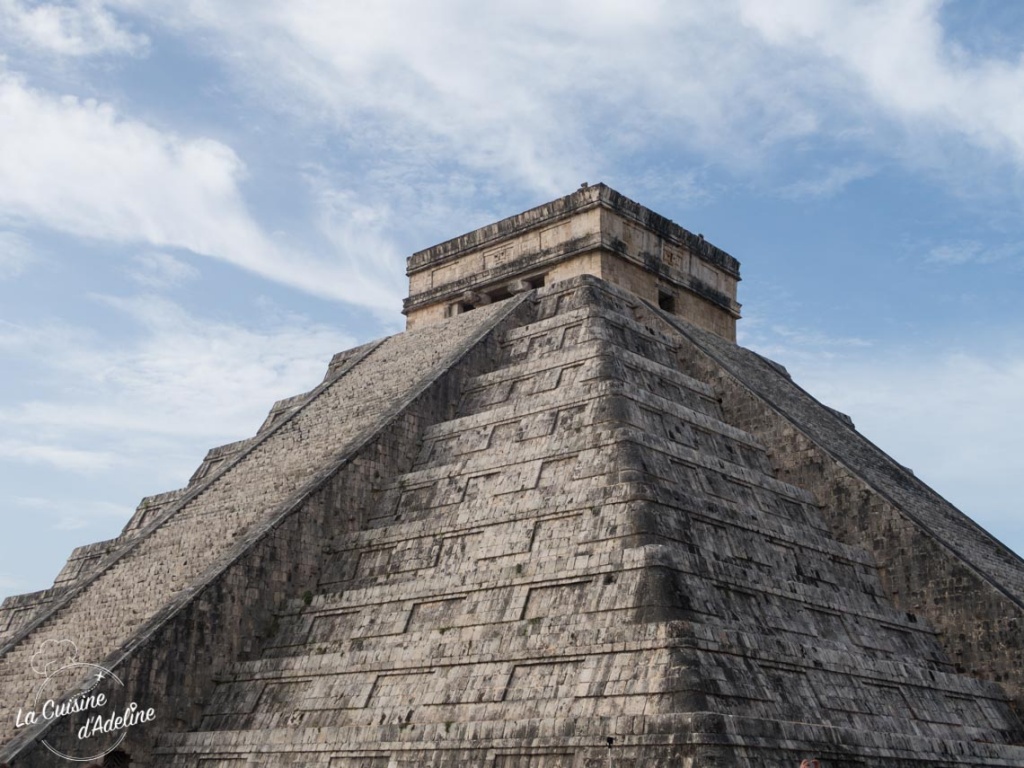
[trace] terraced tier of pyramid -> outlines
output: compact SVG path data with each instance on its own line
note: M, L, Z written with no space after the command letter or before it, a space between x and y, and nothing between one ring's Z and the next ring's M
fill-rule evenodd
M53 591L5 604L10 624L0 660L4 757L17 766L64 765L46 746L71 750L77 736L66 724L13 730L13 712L39 682L30 660L45 640L74 639L82 657L118 673L128 698L156 709L155 721L127 731L118 753L137 764L177 768L482 766L508 768L794 766L816 757L824 767L1024 766L1024 732L1020 720L1024 566L1019 559L794 384L780 367L724 339L715 319L700 327L610 282L585 274L459 312L335 358L323 386L275 406L259 436L212 451L187 490L145 503L120 539L79 552Z

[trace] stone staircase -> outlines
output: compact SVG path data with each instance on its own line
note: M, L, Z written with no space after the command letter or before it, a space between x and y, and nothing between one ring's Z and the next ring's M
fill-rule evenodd
M475 314L369 345L333 364L324 383L303 397L302 404L273 412L258 436L217 454L217 466L208 466L185 492L175 493L137 525L130 524L126 536L46 603L19 617L0 649L0 746L13 736L17 709L30 704L41 679L32 666L33 655L48 641L72 641L77 645L78 659L113 669L141 648L163 627L259 541L271 536L295 507L324 484L325 479L396 416L430 382L443 374L509 307L494 306ZM231 602L254 601L241 583ZM274 591L286 589L293 576L282 571ZM166 647L155 651L171 657L176 662L183 649ZM401 461L399 447L393 444L388 462L396 465ZM20 747L11 743L0 751L0 757L16 754ZM292 538L288 546L308 547L302 538ZM239 648L251 643L253 638L239 638ZM23 732L18 737L28 740L35 734ZM180 680L180 670L169 676Z

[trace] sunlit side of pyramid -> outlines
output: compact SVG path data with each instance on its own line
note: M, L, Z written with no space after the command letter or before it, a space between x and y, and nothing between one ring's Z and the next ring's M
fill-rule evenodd
M407 332L337 355L320 387L275 405L256 437L212 450L185 490L146 499L119 539L78 549L50 591L9 599L0 610L0 756L18 766L66 765L49 747L76 747L67 724L14 728L16 711L40 683L30 661L46 640L73 640L81 657L117 673L130 699L155 708L156 720L127 730L108 763L186 768L479 766L511 768L794 766L814 757L824 766L1022 766L1024 562L856 432L850 419L813 400L778 365L734 344L739 264L730 255L600 184L411 256Z

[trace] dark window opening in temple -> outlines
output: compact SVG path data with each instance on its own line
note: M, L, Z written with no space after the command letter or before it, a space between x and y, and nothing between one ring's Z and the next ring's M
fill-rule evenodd
M665 291L659 290L658 303L659 308L667 312L674 314L676 310L675 305L675 298L672 294Z
M494 302L502 301L512 297L510 286L506 285L487 292L487 296Z

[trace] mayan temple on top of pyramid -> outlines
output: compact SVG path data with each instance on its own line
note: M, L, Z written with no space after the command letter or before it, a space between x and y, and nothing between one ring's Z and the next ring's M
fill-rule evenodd
M1024 562L856 431L850 419L813 399L779 365L735 344L739 264L729 254L603 185L596 185L412 255L409 261L408 331L335 355L320 386L276 404L256 436L211 450L185 488L144 499L119 538L76 549L50 590L7 599L0 612L0 760L19 768L92 760L93 764L197 768L308 767L323 768L660 768L853 766L1024 766Z

